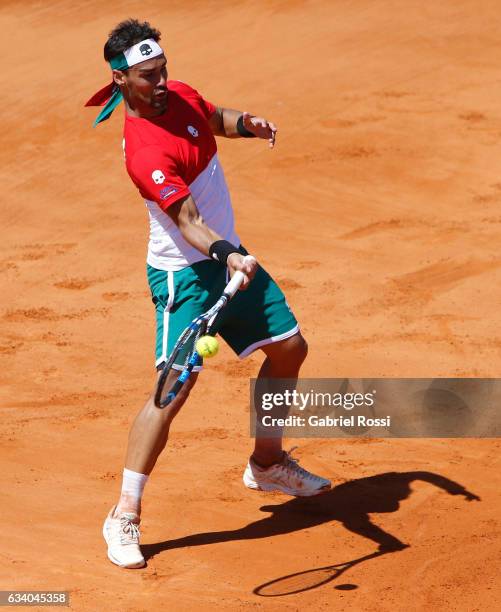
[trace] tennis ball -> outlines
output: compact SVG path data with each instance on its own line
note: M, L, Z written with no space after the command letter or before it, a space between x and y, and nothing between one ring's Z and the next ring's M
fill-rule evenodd
M218 342L215 337L206 335L199 338L195 345L195 349L202 358L209 358L215 356L219 350L219 346Z

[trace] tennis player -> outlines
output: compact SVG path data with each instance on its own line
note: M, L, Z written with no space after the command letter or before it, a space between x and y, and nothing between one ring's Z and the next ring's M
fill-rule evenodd
M307 353L307 345L281 290L263 268L248 257L236 232L230 197L218 156L215 137L264 139L273 148L277 133L277 127L267 119L210 103L188 84L167 78L167 60L159 42L161 33L146 22L127 20L117 25L104 45L104 57L111 67L113 81L92 97L87 104L103 106L95 125L108 118L119 103L124 101L125 117L123 146L127 171L146 203L150 221L150 235L147 259L147 274L156 311L156 368L161 369L181 331L198 315L208 309L220 295L230 275L240 270L245 274L244 286L226 308L215 329L241 359L259 348L266 356L259 372L259 378L296 378ZM138 568L146 564L139 546L139 527L143 490L158 457L166 445L172 420L186 400L199 374L194 372L175 400L166 409L157 409L151 397L137 416L130 431L120 499L104 521L103 534L108 546L108 559L121 567ZM244 486L257 490L277 491L296 496L312 496L330 488L330 482L305 470L282 447L281 437L258 436L243 475ZM182 353L170 374L172 381L177 377L175 368L182 369L184 357Z

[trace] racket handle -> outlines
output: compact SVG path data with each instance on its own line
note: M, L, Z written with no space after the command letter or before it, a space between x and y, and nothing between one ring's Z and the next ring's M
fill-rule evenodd
M233 276L230 281L226 286L223 293L228 299L231 299L235 294L241 285L244 279L244 275L241 271L237 271Z
M233 276L230 281L225 288L223 293L229 300L233 297L241 285L244 279L244 275L241 271L237 271ZM250 255L247 255L244 259L256 261L254 257Z

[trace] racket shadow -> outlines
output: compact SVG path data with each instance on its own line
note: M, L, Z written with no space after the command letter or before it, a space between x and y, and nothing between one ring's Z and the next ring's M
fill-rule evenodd
M301 593L324 585L334 580L352 567L358 564L378 557L387 553L383 551L378 551L344 563L307 570L274 579L256 587L253 591L254 594L263 597L274 597L290 595ZM346 587L357 588L356 585L343 585Z

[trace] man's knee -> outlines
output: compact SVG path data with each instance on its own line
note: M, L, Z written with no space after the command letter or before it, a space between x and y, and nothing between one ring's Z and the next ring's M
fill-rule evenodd
M295 361L301 363L305 360L308 353L308 345L306 341L302 335L298 333L284 341L283 351L287 358Z
M302 363L306 358L308 353L308 344L304 337L300 334L297 334L290 339L293 341L293 349L296 353L298 358Z
M289 338L268 346L265 352L272 361L275 360L284 361L291 365L293 364L300 366L306 358L308 351L308 345L303 336L299 332Z

